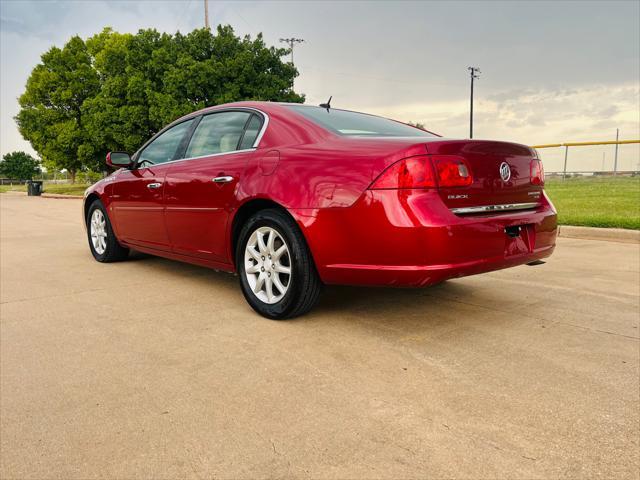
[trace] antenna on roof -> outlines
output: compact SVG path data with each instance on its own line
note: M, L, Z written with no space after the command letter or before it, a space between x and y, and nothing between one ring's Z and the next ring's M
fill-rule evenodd
M321 103L319 106L323 108L326 108L328 112L331 107L330 102L331 104L332 96L330 96L329 100L325 103Z

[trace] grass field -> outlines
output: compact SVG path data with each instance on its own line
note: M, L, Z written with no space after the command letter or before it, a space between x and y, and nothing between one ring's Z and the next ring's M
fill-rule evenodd
M0 193L4 193L12 191L20 191L25 192L26 190L26 186L22 185L0 185Z
M633 229L640 230L640 177L614 177L605 178L580 177L564 179L547 179L545 189L558 211L559 224L598 227L609 227Z

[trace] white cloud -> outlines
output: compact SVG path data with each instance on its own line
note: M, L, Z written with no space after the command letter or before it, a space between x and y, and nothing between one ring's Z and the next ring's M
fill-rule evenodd
M530 145L569 142L615 140L616 127L620 129L620 139L640 139L640 87L637 83L616 85L599 85L564 90L532 89L512 90L495 93L485 98L477 98L474 110L474 137L513 141ZM447 101L449 102L414 103L382 108L362 106L364 110L404 121L419 121L432 130L447 137L468 138L469 101ZM570 151L572 161L568 168L576 170L593 170L602 168L602 156L604 152L606 167L613 161L613 146L576 147ZM619 147L619 166L625 170L636 169L640 159L638 146L627 145ZM550 171L562 169L563 155L559 150L543 150L542 154Z

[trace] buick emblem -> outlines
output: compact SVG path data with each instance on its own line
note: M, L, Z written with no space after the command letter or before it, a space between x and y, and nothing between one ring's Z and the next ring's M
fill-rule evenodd
M502 162L499 168L500 176L504 182L508 182L510 180L511 176L511 171L510 167L507 162Z

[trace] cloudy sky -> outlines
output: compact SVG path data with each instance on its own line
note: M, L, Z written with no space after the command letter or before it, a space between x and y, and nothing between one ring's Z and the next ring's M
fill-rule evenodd
M300 73L295 89L307 95L307 103L320 103L333 94L333 106L376 113L405 121L420 121L432 130L448 137L468 137L469 64L480 67L483 73L476 85L475 137L516 141L532 145L558 142L614 139L618 127L623 139L640 138L640 1L581 1L439 2L423 1L317 2L301 1L267 2L209 0L211 24L231 24L239 35L263 33L267 44L277 44L280 37L296 36L306 40L294 51ZM163 1L127 0L46 1L0 0L1 31L0 68L0 149L2 154L18 149L31 150L28 144L21 138L13 120L18 108L16 98L22 93L26 79L42 53L53 45L61 46L74 33L87 38L108 25L121 32L134 32L141 28L155 28L164 32L187 31L203 26L203 0ZM613 163L613 147L579 148L570 152L570 168L581 170L598 169ZM640 148L626 145L619 150L622 169L638 168ZM542 151L548 171L561 169L561 153L559 149Z

